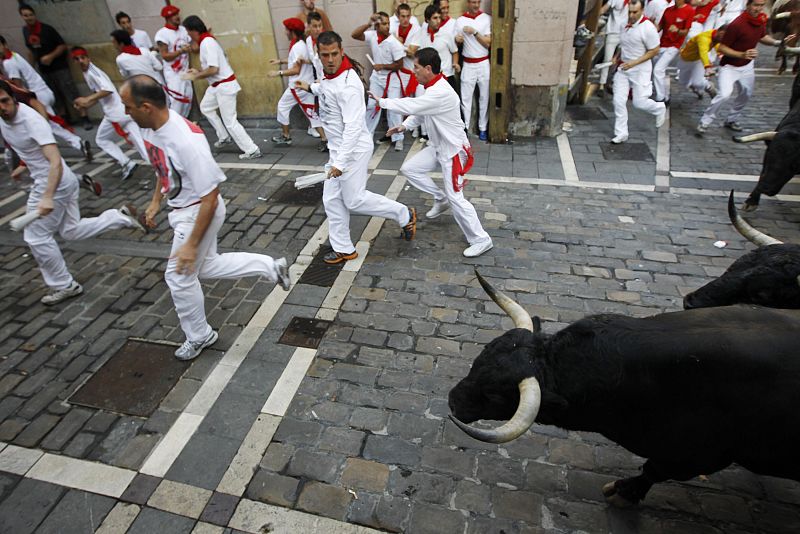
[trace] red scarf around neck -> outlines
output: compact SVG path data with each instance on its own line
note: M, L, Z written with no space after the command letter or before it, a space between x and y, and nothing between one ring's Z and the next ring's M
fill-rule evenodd
M27 40L28 44L32 46L37 47L41 42L40 34L42 30L42 23L38 20L33 26L27 26L29 32Z
M431 42L434 42L436 34L441 27L434 31L430 29L430 26L428 26L427 30Z
M30 24L28 27L30 35L34 35L39 36L41 32L42 28L42 23L38 20L34 25L30 26Z
M345 71L352 68L352 64L347 56L344 56L342 63L339 68L335 73L331 75L324 73L325 79L333 79L337 77Z
M122 48L121 52L123 53L127 53L133 55L141 55L141 53L140 49L132 45L124 45Z
M483 13L481 10L479 10L474 14L470 14L469 12L465 12L462 16L469 18L474 20L475 19Z
M380 44L389 36L383 36L379 33L376 32L377 39L377 43Z
M398 27L398 36L401 43L405 43L405 41L412 27L410 23L405 29L401 26Z
M448 15L447 17L443 18L440 25L440 28L444 26L450 19L450 18Z
M747 21L747 22L754 26L762 26L766 24L768 20L768 16L764 13L759 13L759 15L755 17L751 16L746 10L742 13Z
M427 89L434 85L434 84L440 80L445 78L443 74L439 73L433 78L428 82L424 84L424 88Z
M198 45L202 43L203 40L207 38L212 38L213 40L214 36L209 32L204 32L199 35L198 44Z
M13 56L13 54L11 50L7 48L6 49L3 58L5 60L11 59Z
M627 24L625 27L626 29L630 28L635 25L637 25L645 21L649 20L647 17L643 16L636 23L632 24Z
M179 30L177 25L173 25L169 23L165 23L165 28L175 31Z

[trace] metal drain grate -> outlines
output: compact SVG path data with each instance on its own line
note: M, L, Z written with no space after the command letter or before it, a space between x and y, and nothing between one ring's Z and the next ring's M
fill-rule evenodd
M327 320L293 317L290 323L281 336L279 343L292 346L315 349L318 347L322 339L332 322Z
M566 109L566 114L571 121L586 120L607 120L607 116L599 109L594 107L580 106L568 106Z
M612 161L616 161L625 160L630 161L653 162L654 160L647 143L626 143L621 144L605 143L599 143L605 160Z
M322 287L332 287L342 268L345 262L333 265L326 264L323 260L324 255L333 250L329 247L322 247L306 269L297 283L314 285Z
M129 340L68 400L73 404L91 407L114 412L143 417L149 416L158 407L162 400L172 389L191 363L177 360L174 356L175 346L137 340Z
M299 190L295 188L294 182L287 181L282 184L268 200L272 202L296 205L317 205L322 201L323 183Z

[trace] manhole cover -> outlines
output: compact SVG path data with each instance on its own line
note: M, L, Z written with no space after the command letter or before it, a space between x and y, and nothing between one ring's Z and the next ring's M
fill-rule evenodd
M607 143L599 143L605 160L616 161L622 160L650 162L655 161L646 143L623 143L619 144Z
M332 321L296 317L293 318L279 340L281 344L314 349L318 348L322 338L330 325Z
M568 106L566 112L567 116L571 121L584 120L607 120L607 116L599 109L594 107L580 106Z
M310 187L299 190L295 188L294 182L287 181L283 183L269 199L272 202L296 205L318 205L322 200L323 184L320 183Z
M308 284L323 287L332 287L342 268L345 262L333 265L326 264L323 260L324 255L332 250L330 247L322 247L306 269L297 284Z
M136 340L129 340L69 399L71 403L130 415L144 417L152 414L166 395L174 386L191 363L177 360L174 356L175 346Z

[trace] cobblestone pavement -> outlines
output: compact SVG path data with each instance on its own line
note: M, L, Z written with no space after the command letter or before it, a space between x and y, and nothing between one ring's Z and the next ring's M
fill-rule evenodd
M524 437L499 447L467 439L447 418L446 396L485 344L512 324L485 296L472 274L474 267L542 320L548 333L590 313L611 312L640 316L679 309L683 295L718 275L750 246L732 230L726 218L724 190L734 184L743 193L753 186L741 177L757 174L763 147L733 145L722 129L699 140L690 135L703 103L679 94L672 103L670 132L659 140L651 120L632 112L631 141L645 144L627 154L613 153L604 145L611 131L610 101L595 98L583 109L569 109L573 129L567 137L481 146L467 191L496 247L480 258L465 260L460 253L466 245L451 217L420 221L415 242L401 241L395 224L354 216L351 229L362 257L341 269L332 287L297 282L289 294L258 278L204 283L210 323L220 330L220 341L190 365L150 417L135 417L77 405L69 399L130 337L177 343L183 340L162 274L171 236L164 213L155 232L113 231L90 241L63 244L68 265L86 290L80 298L50 309L38 303L45 287L21 237L0 225L0 532L367 532L373 530L420 532L796 532L800 526L800 484L731 468L701 480L656 485L639 508L621 511L606 507L599 488L609 480L637 473L642 460L598 435L535 425ZM258 251L287 257L296 283L328 236L320 200L304 205L272 199L282 186L325 163L313 139L298 131L292 148L275 148L265 141L275 133L267 122L251 130L265 157L242 165L232 151L218 154L229 180L223 186L229 216L220 233L220 249ZM122 183L102 158L77 172L95 172L105 187L100 198L81 193L84 217L127 202L145 206L151 174L144 166ZM432 200L407 186L397 172L405 158L422 146L408 138L403 152L377 148L369 187L426 212ZM800 242L800 211L793 183L782 200L765 199L751 220L761 229L782 240ZM754 130L772 127L785 110L790 78L762 77L743 124ZM332 321L317 350L277 342L294 316ZM24 196L2 173L0 221L6 222L24 207ZM666 137L671 152L669 184L656 190L656 165ZM733 174L734 181L694 173Z

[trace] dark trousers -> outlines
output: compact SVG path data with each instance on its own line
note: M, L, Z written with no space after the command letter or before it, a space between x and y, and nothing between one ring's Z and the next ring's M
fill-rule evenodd
M43 78L54 94L56 99L56 111L62 110L63 115L73 121L77 120L82 116L73 106L74 99L80 96L73 80L69 69L61 69L41 74Z

